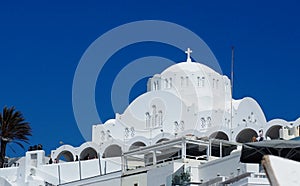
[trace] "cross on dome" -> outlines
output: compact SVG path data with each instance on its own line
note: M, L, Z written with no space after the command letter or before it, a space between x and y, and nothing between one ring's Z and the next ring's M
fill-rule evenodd
M192 52L193 51L189 48L186 48L188 49L184 52L187 54L187 62L192 62L190 57Z

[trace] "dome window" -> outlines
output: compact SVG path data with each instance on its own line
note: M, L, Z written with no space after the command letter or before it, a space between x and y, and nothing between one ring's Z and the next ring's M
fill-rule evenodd
M190 85L189 84L189 79L187 75L186 77L186 86Z
M202 87L206 86L205 85L205 77L202 77Z
M181 75L181 87L183 87L184 79Z
M199 88L200 84L200 77L198 75L197 80L197 85Z
M168 83L168 79L165 79L165 88L169 88L168 85L169 81Z
M161 110L159 110L158 115L159 122L159 126L162 126L163 124L163 115Z

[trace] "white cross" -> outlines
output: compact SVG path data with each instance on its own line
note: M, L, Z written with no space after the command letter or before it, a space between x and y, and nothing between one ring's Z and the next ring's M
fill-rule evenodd
M186 52L185 50L185 52L187 55L187 62L191 62L191 58L190 58L192 51L189 47Z

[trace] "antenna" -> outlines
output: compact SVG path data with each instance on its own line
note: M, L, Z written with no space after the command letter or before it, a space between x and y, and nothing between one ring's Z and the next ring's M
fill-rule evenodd
M231 133L231 137L232 137L233 117L233 102L232 104L233 96L233 91L234 75L234 46L233 47L232 45L231 50L232 48L231 53L232 51L231 55L232 53L231 60L231 97L232 95L231 100L231 127L230 129Z
M233 89L234 75L234 46L232 46L231 50L232 48L232 52L231 67L231 93L233 93Z

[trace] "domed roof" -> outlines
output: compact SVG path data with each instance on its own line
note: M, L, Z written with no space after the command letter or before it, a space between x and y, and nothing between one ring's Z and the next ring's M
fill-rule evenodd
M186 62L181 62L171 66L163 71L161 74L162 76L166 75L170 73L175 73L182 72L186 73L201 72L204 74L216 74L220 75L219 73L207 66L203 64L196 62L192 62L190 56L192 52L189 47L186 52L187 54L187 58Z
M201 71L207 74L214 73L220 74L218 73L209 67L200 63L196 62L181 62L179 63L178 63L169 67L162 72L161 75L165 75L171 72L171 73L175 73L181 71L186 72L184 73L191 72L197 72Z

